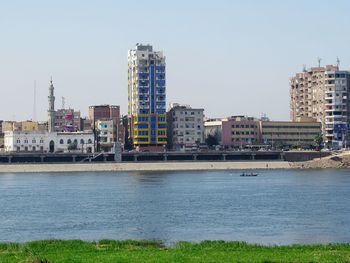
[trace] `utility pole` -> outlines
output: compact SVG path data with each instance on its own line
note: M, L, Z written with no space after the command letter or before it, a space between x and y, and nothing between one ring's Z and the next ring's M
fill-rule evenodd
M36 80L34 80L34 92L33 96L34 94L33 103L33 121L36 121L37 118L36 113Z

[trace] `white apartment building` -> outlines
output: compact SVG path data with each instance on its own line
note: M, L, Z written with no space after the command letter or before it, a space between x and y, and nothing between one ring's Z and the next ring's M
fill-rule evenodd
M175 103L170 105L170 109L167 114L168 122L168 140L169 148L176 150L189 150L197 147L199 144L204 143L204 109L198 109L192 108L188 105L182 105Z
M115 137L114 132L114 121L112 120L98 120L97 123L97 127L99 139L99 144L101 151L106 152L113 152L114 140Z
M350 71L345 71L339 70L338 66L329 65L324 67L311 68L295 75L290 79L291 115L291 120L295 122L297 118L309 117L313 118L322 124L322 133L326 144L330 147L344 147L349 145L350 129L349 130L350 120L350 103L349 99L350 85Z
M68 152L73 145L75 145L74 151L86 153L94 153L94 137L93 133L87 132L66 132L62 133L58 132L34 131L6 131L4 139L4 148L5 152L52 152L50 153Z

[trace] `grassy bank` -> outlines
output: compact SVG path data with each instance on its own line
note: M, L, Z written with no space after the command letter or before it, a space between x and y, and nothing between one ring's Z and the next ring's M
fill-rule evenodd
M0 243L0 262L26 262L30 263L59 262L150 262L350 262L350 244L328 245L304 245L282 246L267 246L251 245L241 242L205 241L197 244L193 244L185 242L180 242L170 248L164 247L163 243L152 241L118 241L104 240L97 242L87 242L76 240L69 241L55 240L49 240L45 241L36 241L22 244L14 243Z

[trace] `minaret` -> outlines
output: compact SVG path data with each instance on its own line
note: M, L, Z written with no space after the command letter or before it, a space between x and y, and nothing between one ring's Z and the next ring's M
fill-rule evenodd
M51 78L50 83L48 100L49 104L48 115L48 131L50 132L54 132L55 118L55 109L54 105L55 101L54 92L54 88L53 84L52 77Z

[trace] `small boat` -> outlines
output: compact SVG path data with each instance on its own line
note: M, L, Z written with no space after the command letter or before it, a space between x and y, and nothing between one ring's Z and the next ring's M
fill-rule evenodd
M243 173L239 176L258 176L258 174L256 173L244 173L246 172Z

